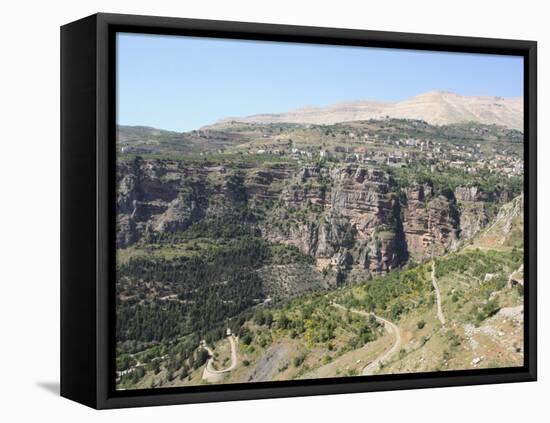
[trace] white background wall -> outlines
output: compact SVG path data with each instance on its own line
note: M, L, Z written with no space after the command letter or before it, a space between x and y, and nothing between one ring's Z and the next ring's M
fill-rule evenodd
M192 421L289 422L301 420L321 422L381 421L466 422L519 422L528 417L535 422L545 420L550 389L548 367L544 354L548 352L549 307L547 281L550 272L544 262L548 260L550 227L545 219L550 211L547 187L550 180L549 124L546 118L550 110L548 91L550 68L548 17L543 1L495 1L465 0L449 2L435 0L321 1L277 0L259 1L233 0L167 1L163 0L27 1L3 2L0 44L0 97L2 105L0 139L0 223L0 420L5 422L70 420L82 422L93 421ZM526 39L539 41L539 263L539 328L547 330L545 335L539 329L539 383L530 383L302 398L164 407L96 412L57 396L59 334L59 25L99 11L351 28Z

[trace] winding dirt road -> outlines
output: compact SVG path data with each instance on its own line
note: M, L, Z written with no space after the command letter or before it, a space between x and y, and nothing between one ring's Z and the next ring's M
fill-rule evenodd
M387 350L362 369L362 375L372 375L375 371L379 369L380 365L396 352L398 352L402 344L401 332L398 326L386 319L372 313L354 309L348 309L341 305L336 303L332 303L333 306L339 309L363 316L364 317L368 317L373 316L378 322L383 324L387 332L394 335L395 339L394 343L391 348Z
M445 318L442 310L441 301L441 296L438 284L435 275L435 262L436 261L432 260L432 269L431 276L432 284L434 288L436 296L437 310L437 316L439 320L444 327L445 324Z
M214 354L212 350L204 343L202 347L208 352L209 356L206 367L205 367L202 378L208 381L218 381L222 375L231 371L235 369L237 365L237 341L234 335L230 335L228 338L231 348L231 362L230 366L224 369L217 370L213 366Z

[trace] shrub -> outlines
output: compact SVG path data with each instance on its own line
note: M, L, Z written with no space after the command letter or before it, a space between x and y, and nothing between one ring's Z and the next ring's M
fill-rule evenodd
M496 314L500 309L496 300L493 299L486 302L486 303L481 309L476 312L474 319L477 326L486 319Z
M300 353L298 356L294 357L293 362L293 366L295 367L299 367L305 360L307 355L305 354L307 353Z
M452 347L456 347L460 345L461 343L461 339L459 335L453 330L449 330L446 334L447 339L449 340L450 344Z
M240 339L243 344L248 345L252 342L252 337L250 333L247 332L243 335L242 335Z
M271 326L273 320L273 316L271 312L263 310L257 310L254 314L253 320L256 325L261 326L265 325L269 327L270 326Z
M357 369L348 369L347 374L349 376L357 376L358 374L358 373Z
M392 306L390 313L393 320L397 320L402 313L404 312L404 308L403 306L399 301Z
M277 327L281 329L287 329L289 326L291 322L289 318L285 315L287 314L282 313L277 322Z
M202 349L198 351L197 351L195 355L195 358L193 362L193 368L197 369L203 365L204 364L205 364L208 358L208 353L206 350Z
M185 378L189 376L189 370L186 365L181 369L180 376L180 380L184 380Z
M153 359L149 365L149 369L153 371L155 373L153 374L158 374L160 371L160 360L156 359L154 361Z
M253 319L254 323L259 326L261 326L265 324L265 315L263 311L264 310L257 310L254 314Z
M117 357L116 362L116 367L118 371L119 371L125 370L136 364L136 361L133 357L128 354L122 354Z

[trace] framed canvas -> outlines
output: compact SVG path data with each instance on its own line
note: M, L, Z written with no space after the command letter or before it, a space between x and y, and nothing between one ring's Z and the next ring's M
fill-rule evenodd
M528 381L536 379L536 42L107 14L97 14L61 27L61 395L95 408L108 408Z

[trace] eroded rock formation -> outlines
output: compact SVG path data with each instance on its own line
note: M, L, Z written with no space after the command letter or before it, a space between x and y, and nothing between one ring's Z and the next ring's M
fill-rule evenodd
M355 164L335 165L331 168L311 165L300 168L282 164L235 169L217 166L184 165L176 161L135 159L131 161L119 163L117 169L117 244L119 248L130 246L149 234L181 232L194 223L214 218L255 228L258 235L270 241L294 246L317 260L317 271L332 272L340 282L351 271L360 271L368 274L388 271L404 264L410 259L420 261L453 249L462 241L470 238L488 223L487 203L504 201L511 194L507 192L483 193L476 187L458 187L452 192L437 195L430 184L414 184L401 189L387 172Z

